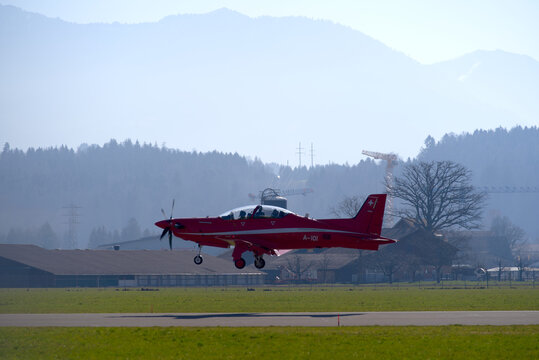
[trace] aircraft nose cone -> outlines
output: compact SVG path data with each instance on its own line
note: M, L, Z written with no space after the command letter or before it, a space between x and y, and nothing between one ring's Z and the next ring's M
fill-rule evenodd
M169 221L167 220L161 220L163 221L159 221L155 223L156 226L161 228L164 229L168 227L169 225Z

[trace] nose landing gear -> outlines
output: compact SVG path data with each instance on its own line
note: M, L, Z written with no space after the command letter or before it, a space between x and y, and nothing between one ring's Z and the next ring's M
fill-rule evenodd
M202 264L203 260L203 259L201 255L201 245L198 245L198 253L194 258L194 262L197 266L198 265Z
M197 266L198 265L202 264L203 260L202 256L200 255L198 255L194 257L194 262Z

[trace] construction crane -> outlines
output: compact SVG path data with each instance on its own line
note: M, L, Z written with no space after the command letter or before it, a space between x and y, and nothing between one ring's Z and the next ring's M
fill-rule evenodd
M371 157L375 159L385 160L387 161L386 168L386 177L385 175L386 183L386 192L389 193L389 188L391 187L393 179L393 170L394 166L396 166L398 158L396 154L390 153L383 153L371 151L363 150L361 154ZM392 220L392 197L388 196L387 205L387 213L391 214L387 219L387 226L391 226L393 221Z
M479 190L488 193L504 194L509 193L539 193L539 187L519 186L481 186L476 188Z

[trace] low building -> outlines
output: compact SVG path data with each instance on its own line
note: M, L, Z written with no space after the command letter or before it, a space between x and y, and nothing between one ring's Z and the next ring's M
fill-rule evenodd
M97 246L96 250L112 250L116 249L123 250L169 250L169 243L167 238L160 240L159 236L149 236L134 240L123 241L104 244ZM192 250L198 247L196 243L175 238L173 244L173 250ZM221 254L227 249L207 246L202 248L202 253L216 256Z
M539 275L539 268L531 267L515 267L508 266L506 267L497 267L491 268L486 270L486 275L488 274L489 278L492 279L501 281L514 280L522 281L535 280Z
M240 270L235 268L232 262L208 255L204 255L204 263L198 266L193 263L194 251L140 250L47 250L34 245L22 245L0 244L0 287L114 287L131 286L135 287L156 286L216 286L239 285L260 285L265 283L266 274L251 266Z
M275 281L309 282L332 283L370 283L388 281L434 280L443 273L450 273L452 261L458 249L446 241L445 237L438 235L433 235L416 228L412 222L407 220L401 220L392 228L386 228L382 230L382 236L399 240L394 244L385 245L377 251L338 248L322 249L298 250L289 252L277 258L267 258L265 270L268 274L268 282Z
M279 257L274 257L267 259L267 264L264 270L268 275L268 282L312 282L321 283L350 282L348 271L342 271L358 259L359 250L339 248L331 248L329 249L304 249L291 251Z

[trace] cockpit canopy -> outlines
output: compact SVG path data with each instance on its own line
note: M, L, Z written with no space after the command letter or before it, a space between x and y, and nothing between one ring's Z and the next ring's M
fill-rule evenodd
M228 220L247 219L253 217L253 211L254 213L254 218L282 218L289 214L294 214L294 213L286 209L275 206L267 205L250 205L230 210L220 215L219 217L224 220Z

